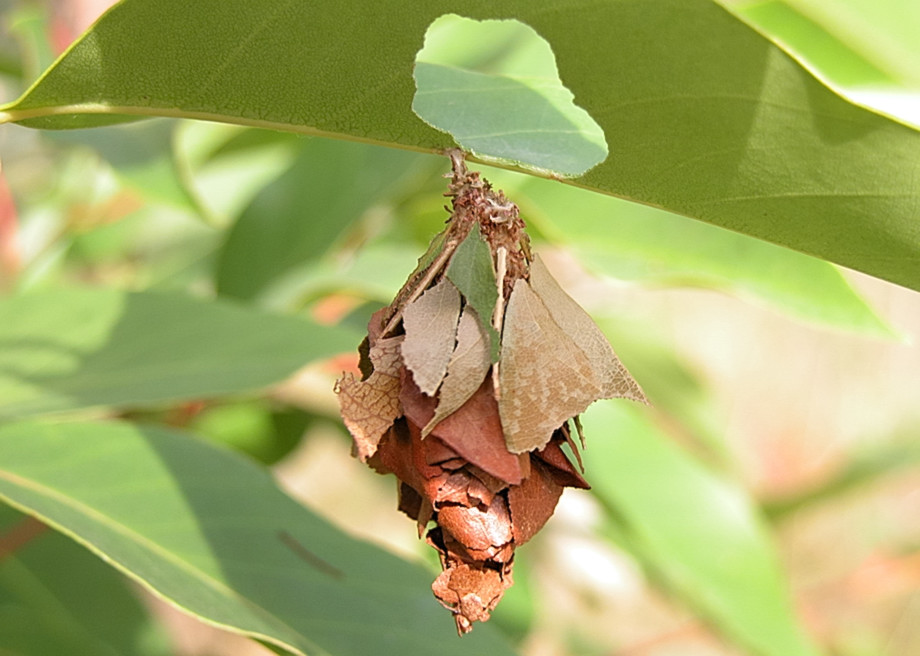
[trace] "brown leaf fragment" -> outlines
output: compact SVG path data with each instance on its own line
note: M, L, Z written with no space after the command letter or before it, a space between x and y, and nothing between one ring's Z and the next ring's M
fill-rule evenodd
M364 461L373 456L382 437L401 413L399 398L401 362L400 345L404 339L400 336L377 341L369 350L369 358L374 370L366 380L360 381L350 372L344 374L336 384L342 418L353 438L358 457Z
M519 486L509 488L508 497L512 521L514 543L516 547L530 540L544 525L553 514L563 489L541 462L534 461L530 476Z
M412 487L401 481L398 488L398 504L397 509L413 519L418 518L422 505L422 498Z
M482 482L478 476L472 475L467 488L468 503L475 504L487 507L492 504L495 494L486 484Z
M590 365L590 371L584 374L600 387L600 398L626 398L647 403L646 397L637 383L616 356L607 339L584 309L561 288L539 257L535 255L530 272L530 285L533 291L543 302L553 320L586 356Z
M559 436L555 438L541 450L534 453L534 457L549 466L549 471L558 484L567 487L572 487L584 489L591 489L588 483L562 450Z
M437 500L439 504L467 504L469 499L468 493L471 481L471 477L464 472L455 472L449 476L445 482L439 489L437 495Z
M415 520L417 524L418 537L421 538L424 534L429 522L433 517L434 513L433 507L429 500L419 495L417 491L407 484L400 482L398 490L398 510L403 512L411 519Z
M469 462L508 484L519 484L522 479L521 463L518 457L507 450L498 411L498 407L492 392L491 379L487 378L461 408L439 423L425 441L434 436ZM436 400L422 394L409 377L404 377L400 398L404 413L410 422L418 426L427 425L434 413Z
M494 558L502 548L512 541L511 519L504 497L496 495L489 506L484 509L478 506L446 505L438 509L438 524L448 533L465 546L471 555L478 560Z
M366 339L370 344L375 344L381 337L384 327L383 323L386 318L389 308L387 307L383 307L373 313L368 323L368 333Z
M402 356L406 367L410 370L417 385L428 396L434 396L445 375L454 350L461 305L460 294L450 281L443 279L403 309L403 323L405 331L405 340L402 345Z
M491 365L488 336L484 332L480 321L475 312L470 306L466 306L461 314L457 330L457 343L447 367L447 373L440 388L439 399L434 415L422 430L423 437L427 436L437 424L460 408L477 390L485 378Z
M502 354L499 371L501 397L498 404L508 450L516 454L541 448L548 443L556 429L571 417L584 411L591 402L603 397L602 383L595 378L589 358L553 320L544 304L524 279L518 279L515 284L507 306L504 323Z
M494 494L501 492L508 487L508 483L500 478L495 477L474 465L470 464L466 467L471 475L479 479L488 490ZM530 467L530 459L529 455L519 456L519 460L522 473L522 480L529 475Z
M499 572L492 569L472 567L466 564L459 564L444 570L432 584L432 590L439 601L447 608L454 612L459 634L468 633L472 628L472 622L489 620L490 612L496 607L502 596L506 587L510 586L510 578L506 581Z
M436 439L421 441L418 428L400 417L380 442L377 452L367 463L379 473L392 473L401 481L415 489L423 498L434 499L437 490L449 475L440 465L429 465L428 461L433 459L430 455L430 449L439 448Z
M420 449L425 455L425 461L427 465L437 465L444 469L456 469L462 467L465 462L455 451L438 439L426 440L424 445L418 445L414 448Z

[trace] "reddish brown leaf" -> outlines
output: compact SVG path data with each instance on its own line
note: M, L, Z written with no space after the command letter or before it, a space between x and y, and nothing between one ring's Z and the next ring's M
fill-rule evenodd
M533 455L549 466L549 472L558 483L565 487L572 487L590 490L590 486L580 473L574 466L562 450L560 442L555 438L542 450Z
M466 564L460 564L455 567L451 567L442 572L432 585L432 590L440 602L455 613L458 630L461 634L469 632L474 621L486 621L500 600L506 587L510 586L510 580L504 581L500 573L491 569L473 568Z
M508 452L492 389L491 379L487 378L476 392L461 408L438 424L431 434L441 440L469 462L510 484L519 484L523 478L520 460L517 456ZM424 427L434 415L436 400L422 394L411 380L404 379L400 397L405 415L412 423Z
M505 500L502 496L495 496L490 506L483 508L479 506L445 505L438 510L438 524L455 539L464 545L471 555L478 560L494 559L504 546L512 541L511 520Z
M539 531L552 515L564 487L557 483L544 465L537 461L532 463L531 475L519 486L514 486L509 489L508 496L512 522L514 542L517 547L528 541Z

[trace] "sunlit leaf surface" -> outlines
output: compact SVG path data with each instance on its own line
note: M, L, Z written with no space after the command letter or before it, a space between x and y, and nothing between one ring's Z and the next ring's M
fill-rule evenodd
M118 5L20 100L0 110L0 120L47 128L85 127L146 115L186 116L341 137L433 152L453 145L451 138L424 123L412 112L414 60L429 25L442 14L455 13L477 19L514 17L530 26L551 44L563 83L604 132L611 155L573 184L663 208L813 254L906 286L920 288L920 250L916 217L920 168L920 133L853 105L831 92L775 45L710 0L630 0L588 5L573 0L520 6L512 1L403 3L360 2L338 5L284 2L129 0Z

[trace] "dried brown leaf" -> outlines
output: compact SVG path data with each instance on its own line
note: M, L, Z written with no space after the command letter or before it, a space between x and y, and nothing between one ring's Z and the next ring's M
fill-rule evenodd
M483 330L479 319L471 307L467 305L462 312L457 329L457 343L447 368L447 373L440 388L438 405L433 417L421 431L424 438L438 423L461 407L477 390L485 378L491 365L489 346L489 339Z
M646 402L640 387L617 358L603 334L583 309L561 289L539 258L535 257L530 269L530 281L517 280L509 299L505 315L499 378L500 397L499 408L509 450L518 453L543 448L550 440L554 431L570 418L576 416L598 399L620 397Z
M438 523L445 532L461 543L472 556L478 560L494 559L499 552L512 541L511 519L505 499L501 496L495 496L488 507L456 505L445 505L438 509Z
M505 313L502 352L499 371L501 395L498 404L508 450L517 453L543 448L552 437L554 431L571 417L584 411L590 403L602 397L602 383L594 377L592 366L587 356L553 320L547 308L525 280L519 279L515 284Z
M647 402L642 390L616 356L608 341L592 319L559 285L549 272L539 256L535 256L530 269L530 284L532 289L543 302L553 320L588 358L591 370L590 376L601 388L601 398L626 398L642 402Z
M470 632L473 621L486 621L502 597L504 591L510 584L510 577L503 579L502 574L492 569L471 567L465 563L444 570L432 585L432 591L441 603L454 612L459 634Z
M519 457L508 452L496 402L492 390L491 378L487 378L461 408L439 423L425 441L437 437L446 445L469 462L508 484L519 484L523 476ZM419 426L427 425L433 416L436 400L422 394L409 377L405 376L400 394L403 410L410 423Z
M556 437L541 450L534 453L535 457L540 459L543 463L549 467L549 472L557 483L565 487L572 487L584 489L591 489L588 483L561 449L560 441Z
M543 464L537 461L532 463L531 475L519 486L509 488L508 495L515 546L519 546L530 540L543 526L553 514L563 489Z
M438 499L439 503L460 504L469 504L469 490L472 479L466 472L453 472L438 490Z
M429 464L450 454L436 438L421 440L419 431L413 423L401 418L396 421L380 442L376 453L367 463L380 473L392 473L401 481L415 489L423 499L433 500L437 498L437 492L450 475L438 464Z
M460 293L450 281L443 279L403 309L403 323L405 331L405 339L402 346L403 362L412 373L418 387L429 396L434 396L445 375L454 350L461 305Z
M369 357L374 370L366 380L360 381L351 373L345 373L336 385L343 420L353 438L358 456L363 462L373 456L382 437L401 413L399 398L400 374L402 368L400 344L404 339L400 336L377 341L369 350Z

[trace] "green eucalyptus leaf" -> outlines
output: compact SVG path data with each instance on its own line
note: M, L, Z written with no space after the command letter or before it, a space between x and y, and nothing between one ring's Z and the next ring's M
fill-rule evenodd
M172 144L176 121L157 120L143 123L109 127L105 129L68 131L53 133L53 139L66 143L85 145L94 150L110 165L117 176L146 199L168 203L198 213L198 202L189 188L184 174L177 165L173 155Z
M303 144L297 159L286 173L263 188L244 211L230 230L218 256L217 280L218 290L222 295L246 299L257 297L275 282L303 265L321 257L376 203L385 203L402 180L418 167L419 158L409 153L357 143L335 142L324 139L311 139Z
M475 224L466 237L457 247L446 270L446 276L456 286L468 303L475 310L477 318L489 336L491 359L497 363L500 350L500 336L492 325L491 320L498 297L497 285L490 247L482 237L478 224Z
M749 653L759 656L815 656L820 652L806 634L796 617L777 554L764 522L744 490L704 468L665 437L650 410L620 402L602 401L592 406L582 417L585 431L591 438L586 460L593 491L604 504L628 548L664 586ZM604 475L591 474L595 468Z
M350 656L429 656L434 644L439 655L460 656L476 653L510 656L511 651L488 625L459 641L451 616L431 597L431 572L353 538L288 497L277 486L267 470L246 459L183 434L158 428L104 422L64 423L21 422L0 426L0 499L40 519L86 547L160 597L204 621L301 655Z
M478 19L516 18L531 27L552 46L562 81L605 133L611 156L572 184L686 215L815 255L920 290L920 241L916 218L920 164L920 135L916 130L856 106L830 91L780 48L711 0L619 0L601 4L559 0L551 8L506 0L440 1L412 5L400 2L296 3L275 0L253 3L240 0L127 0L115 6L17 101L0 109L0 121L47 128L87 127L142 116L182 116L341 137L431 152L452 146L452 139L421 121L411 110L415 87L411 71L429 25L442 14L455 13Z
M164 630L157 626L126 579L91 553L59 533L45 530L17 548L14 553L5 553L0 561L0 653L21 656L47 656L51 654L66 654L70 656L159 656L170 651ZM0 505L0 532L7 536L41 525L31 517L17 513L7 506Z
M173 293L130 293L113 290L77 288L29 293L0 300L0 418L4 418L101 406L130 406L250 391L282 380L309 362L352 349L358 335L342 328L321 326L301 318L273 315L224 302L211 302Z

